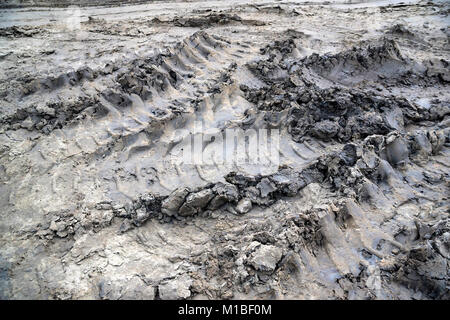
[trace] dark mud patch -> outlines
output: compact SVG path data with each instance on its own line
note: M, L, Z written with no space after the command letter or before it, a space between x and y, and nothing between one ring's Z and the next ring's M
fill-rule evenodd
M0 28L0 37L11 38L29 38L37 35L43 32L44 31L39 28L28 26L21 26L23 27L11 26L13 27Z
M238 24L253 26L262 26L267 24L263 21L244 19L237 14L219 13L208 13L210 14L188 17L176 17L171 20L161 20L157 18L152 20L152 24L171 24L177 27L200 28L202 29L227 25Z

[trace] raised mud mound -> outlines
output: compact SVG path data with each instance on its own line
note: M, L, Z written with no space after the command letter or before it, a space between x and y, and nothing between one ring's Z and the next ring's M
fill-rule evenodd
M314 54L301 60L293 58L296 46L292 38L282 44L278 43L272 50L262 50L269 58L250 64L249 68L265 85L259 88L251 88L243 84L241 88L249 101L257 105L259 110L278 112L289 110L288 126L295 141L299 141L305 136L311 136L326 141L334 139L343 142L364 138L372 134L386 134L394 130L404 131L405 125L422 120L442 120L450 112L448 103L444 103L425 111L419 109L402 96L381 93L372 86L382 84L384 88L399 88L413 85L423 87L435 85L444 85L448 83L443 75L449 71L446 65L438 76L429 74L426 68L403 56L394 41L385 39L334 55L322 55Z
M0 298L5 299L28 298L61 299L176 299L206 298L225 299L285 298L304 299L449 299L449 181L450 109L447 56L418 55L402 41L415 39L412 30L393 22L374 37L329 49L328 43L292 26L292 12L243 5L239 16L217 11L180 19L181 14L144 20L158 36L175 26L186 34L153 51L147 34L141 38L144 55L124 55L93 67L86 65L74 70L60 69L23 72L20 76L5 75L0 82L0 203L4 211L0 223ZM248 132L278 130L265 138L277 148L277 159L264 162L220 162L214 153L199 163L184 161L183 152L199 134L207 132L208 140L202 140L200 153L219 143L218 134L233 129ZM31 28L2 29L0 36L15 41L36 35ZM101 20L84 24L89 32L105 35ZM322 19L314 20L316 7L295 14L322 25ZM268 13L270 23L259 24ZM7 63L13 56L8 54L0 62ZM239 156L238 148L226 153ZM412 7L420 13L428 7ZM250 146L250 134L242 138Z

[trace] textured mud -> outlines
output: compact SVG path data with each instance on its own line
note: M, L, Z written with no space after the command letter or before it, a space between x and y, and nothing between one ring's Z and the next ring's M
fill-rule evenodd
M257 1L216 2L152 4L125 6L118 13L113 6L93 9L81 8L81 23L75 29L64 23L63 11L44 9L32 19L26 17L28 10L0 9L3 20L0 30L0 232L0 299L435 299L449 299L450 220L449 215L450 104L449 5L445 2L334 4ZM195 122L201 120L206 129L280 129L279 164L185 164L179 161L182 135L196 132ZM7 1L4 6L17 6Z

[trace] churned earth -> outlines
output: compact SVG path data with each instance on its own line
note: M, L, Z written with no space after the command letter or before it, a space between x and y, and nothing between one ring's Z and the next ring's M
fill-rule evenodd
M0 288L0 299L449 299L450 220L449 215L450 120L449 5L446 1L390 1L348 2L241 0L233 1L160 1L140 3L112 1L4 1L0 3ZM258 163L220 162L214 153L202 163L186 163L182 157L185 139L207 132L222 133L232 129L253 132L278 130L279 136L268 134L269 145L277 145L277 160L261 157ZM205 151L221 141L209 139L202 141Z

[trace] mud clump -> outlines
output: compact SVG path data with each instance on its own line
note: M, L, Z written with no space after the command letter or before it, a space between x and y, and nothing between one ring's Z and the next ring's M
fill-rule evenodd
M362 139L371 134L385 135L394 130L403 130L405 124L435 117L441 118L449 113L448 105L444 104L439 108L432 109L424 112L404 98L379 93L363 83L371 78L384 82L386 86L404 86L408 77L407 85L411 85L411 73L415 75L418 82L431 84L443 80L442 76L428 76L426 69L403 57L394 41L385 39L360 47L334 55L322 55L314 54L300 60L291 55L296 45L292 38L271 47L265 47L263 54L269 54L269 58L248 65L249 70L266 84L261 88L251 88L245 85L241 85L247 100L257 105L259 110L275 113L289 110L288 124L290 133L295 141L300 141L307 135L326 141L335 140L345 142ZM359 82L358 75L364 75L365 81L354 87ZM339 73L346 79L353 79L357 82L341 81ZM326 78L325 82L319 81L320 77ZM441 71L447 69L444 65ZM346 74L352 74L350 78Z
M256 251L251 254L250 262L257 270L270 272L275 270L276 267L282 256L282 251L278 248L273 246L267 245L261 245Z
M248 213L252 208L252 204L266 206L273 204L277 199L283 196L294 196L309 183L321 178L321 174L314 166L301 172L297 173L289 168L284 168L275 174L268 176L247 176L234 173L228 174L225 178L228 183L209 184L198 189L178 188L167 196L161 196L150 194L143 195L126 206L114 208L116 216L130 219L123 227L124 231L128 231L127 225L133 224L139 226L154 216L162 221L168 221L206 214L230 204L229 210L234 213L243 214Z
M387 263L383 270L391 271L389 267L395 268L395 272L389 276L404 284L413 287L419 293L417 298L421 298L422 293L433 299L441 299L446 300L450 298L446 282L447 277L445 276L447 268L448 259L450 258L449 253L448 239L450 234L449 231L449 219L433 223L423 224L419 222L419 243L412 248L407 255L390 264Z
M388 29L386 32L387 34L391 34L393 35L410 37L410 38L414 37L414 33L407 28L408 27L402 24L396 24Z
M11 26L13 27L1 28L0 29L0 37L15 38L28 37L32 37L40 33L41 32L40 30L33 27L31 27L25 26L21 27Z

